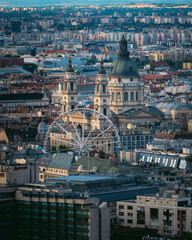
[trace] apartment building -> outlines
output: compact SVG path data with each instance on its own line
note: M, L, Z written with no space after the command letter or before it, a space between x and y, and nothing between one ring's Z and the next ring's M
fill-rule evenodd
M99 199L91 198L85 194L78 194L69 189L54 188L40 184L34 184L19 188L16 192L16 199L18 211L18 239L56 239L54 240L65 239L69 240L73 239L96 240L110 240L110 209L104 204L99 205Z
M124 226L128 226L132 228L143 228L156 229L160 235L169 235L173 236L185 232L192 232L192 211L191 200L190 196L183 191L168 190L158 193L153 196L137 196L136 200L121 201L117 202L117 220L120 225Z

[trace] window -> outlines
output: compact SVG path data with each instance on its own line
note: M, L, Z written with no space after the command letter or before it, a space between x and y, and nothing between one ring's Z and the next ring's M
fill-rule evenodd
M97 92L99 92L99 85L97 85Z
M121 96L119 92L118 91L116 98L117 96L117 101L120 101L121 100Z
M127 209L132 210L134 208L131 206L127 206Z
M119 209L124 209L124 205L119 205Z
M74 109L74 105L72 105L71 108L72 111Z
M128 216L133 216L133 213L128 212L127 215Z
M136 92L136 101L138 101L138 92Z
M103 114L106 115L107 113L107 112L106 108L103 108Z
M75 90L74 89L74 85L72 81L71 83L71 91Z
M131 92L131 99L129 100L134 101L134 92Z
M119 216L124 216L124 212L119 212Z
M124 94L124 101L128 101L128 93L126 91Z
M158 209L154 208L151 208L150 211L150 218L153 219L158 219Z
M107 86L103 85L103 93L107 92L106 91L106 87Z
M133 220L128 219L127 222L128 223L132 224L133 222Z
M112 101L115 101L115 94L116 93L112 92Z

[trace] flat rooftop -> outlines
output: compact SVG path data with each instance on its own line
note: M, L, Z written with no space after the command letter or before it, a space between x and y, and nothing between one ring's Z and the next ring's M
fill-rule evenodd
M68 176L58 177L48 179L49 181L53 180L60 181L68 181L81 182L85 182L100 181L112 180L114 178L110 177L98 176L94 176L78 175L72 175Z

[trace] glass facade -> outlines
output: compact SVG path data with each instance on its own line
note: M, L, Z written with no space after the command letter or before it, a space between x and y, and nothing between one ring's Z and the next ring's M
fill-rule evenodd
M79 204L48 202L22 201L18 201L18 237L20 239L37 239L41 240L46 239L52 239L56 240L65 239L67 240L72 239L89 239L89 210L80 207L82 206Z

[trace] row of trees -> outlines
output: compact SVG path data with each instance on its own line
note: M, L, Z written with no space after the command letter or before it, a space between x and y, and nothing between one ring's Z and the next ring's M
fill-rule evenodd
M72 151L70 148L64 145L60 145L59 148L59 152L64 153L68 153L66 152ZM52 146L51 151L51 153L56 153L57 151L57 150L56 146Z

